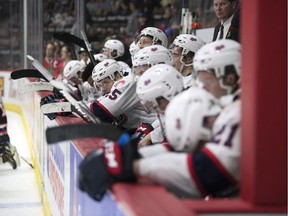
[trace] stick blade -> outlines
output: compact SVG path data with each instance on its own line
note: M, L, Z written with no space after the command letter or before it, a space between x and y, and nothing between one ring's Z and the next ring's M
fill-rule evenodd
M10 75L11 79L16 80L22 78L32 77L39 78L43 79L47 81L47 79L36 69L19 69L21 70L16 70L12 72L11 73Z
M67 44L75 44L83 48L88 52L88 51L85 44L84 40L83 40L80 38L69 33L63 32L65 33L54 33L53 36L54 38L63 42Z
M113 141L117 141L123 133L124 132L110 124L106 123L101 123L99 124L71 124L63 125L55 127L48 128L46 131L46 136L47 142L48 144L52 144L63 141L70 140L85 138L101 138L108 139Z
M48 103L41 106L40 109L42 112L44 114L64 112L70 112L72 111L70 102L56 102L52 103Z

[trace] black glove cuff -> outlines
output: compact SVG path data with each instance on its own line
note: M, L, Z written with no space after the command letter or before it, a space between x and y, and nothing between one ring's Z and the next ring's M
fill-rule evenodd
M114 181L112 177L109 173L107 169L105 160L102 154L103 154L103 150L99 148L99 150L94 151L87 155L83 161L81 163L79 167L78 181L78 185L79 189L88 193L90 197L97 201L101 201L106 192L111 186L113 182ZM97 172L93 171L97 169Z
M5 135L0 136L0 143L3 142L10 142L10 138L8 134L3 134Z

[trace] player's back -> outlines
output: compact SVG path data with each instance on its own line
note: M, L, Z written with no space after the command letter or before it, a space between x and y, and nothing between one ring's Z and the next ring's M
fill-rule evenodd
M234 178L239 181L240 179L239 173L240 153L240 111L241 103L239 99L223 109L221 113L218 117L213 126L213 137L211 142L207 143L204 148L208 149L216 158L226 170Z

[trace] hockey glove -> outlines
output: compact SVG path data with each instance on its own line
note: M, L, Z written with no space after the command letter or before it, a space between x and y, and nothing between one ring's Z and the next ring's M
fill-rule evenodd
M139 157L136 146L131 144L125 137L125 133L118 142L108 142L101 148L88 154L85 158L81 163L79 167L78 186L82 191L87 192L90 197L97 201L101 201L106 192L111 186L114 182L118 181L125 182L136 182L136 177L133 172L133 161Z
M40 103L40 107L45 104L59 102L61 102L66 100L62 94L60 93L53 93L55 94L51 94L46 96L42 98L41 97ZM70 114L66 113L61 114L53 113L48 113L50 114L45 114L50 120L54 120L58 115L61 115L66 116Z
M132 137L131 136L131 140L132 140L136 143L137 143L142 139L148 134L152 131L154 130L154 129L151 124L147 123L142 123L136 130Z
M51 94L46 96L42 98L41 98L40 102L40 106L41 106L48 103L58 102L59 100L64 99L64 96L60 93L53 93L55 94Z

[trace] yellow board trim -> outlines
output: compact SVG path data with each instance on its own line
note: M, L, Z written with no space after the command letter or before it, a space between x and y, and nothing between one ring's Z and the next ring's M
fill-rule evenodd
M22 106L14 104L4 102L5 110L13 112L18 113L21 117L28 143L29 149L31 156L32 162L34 167L34 171L36 179L38 190L42 203L43 212L45 216L52 216L52 214L47 194L45 190L43 190L43 177L40 170L39 162L36 156L35 150L33 146L33 143L30 129L26 118L25 117Z

